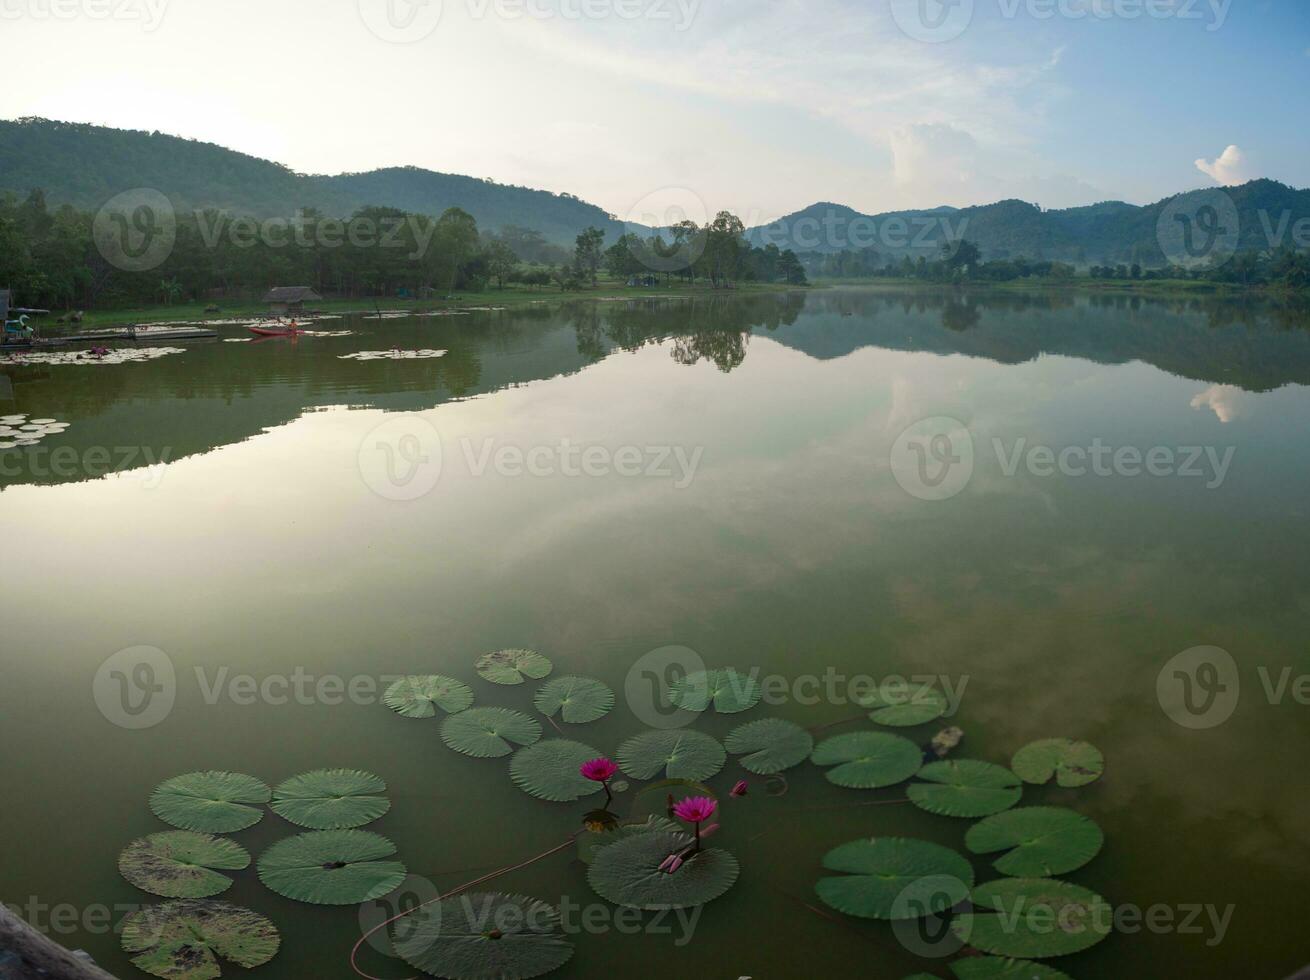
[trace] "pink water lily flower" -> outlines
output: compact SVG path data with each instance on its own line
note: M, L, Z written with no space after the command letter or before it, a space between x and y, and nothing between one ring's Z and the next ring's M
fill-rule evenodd
M664 870L667 874L672 874L678 871L684 863L683 857L679 855L670 855L665 864L661 866L661 870Z
M735 798L741 798L748 796L749 785L746 780L740 780L733 788L730 795Z
M580 767L580 774L585 778L593 782L606 783L618 772L616 764L608 758L599 758L583 763Z
M680 819L686 822L698 824L710 818L717 809L717 801L707 797L689 797L676 804L674 808L674 814Z
M720 824L716 823L708 826L702 829L699 834L699 838L703 840L711 836L720 829Z

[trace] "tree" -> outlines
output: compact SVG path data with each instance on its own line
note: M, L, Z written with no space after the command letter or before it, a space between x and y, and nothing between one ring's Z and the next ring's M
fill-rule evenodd
M741 219L727 211L721 211L706 229L705 259L710 277L715 287L735 279L740 256L746 245L743 239L745 227Z
M501 239L493 239L484 251L485 266L489 275L497 281L498 287L503 290L505 279L513 274L518 264L518 258L511 246Z
M575 266L580 277L587 277L595 286L598 271L603 261L603 246L605 234L602 229L591 227L576 237Z
M792 250L788 249L781 254L778 264L778 270L787 283L794 285L808 285L808 279L804 269L796 253Z

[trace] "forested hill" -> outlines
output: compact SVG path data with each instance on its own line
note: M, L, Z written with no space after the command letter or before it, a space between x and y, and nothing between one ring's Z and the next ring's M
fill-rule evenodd
M1156 234L1163 213L1181 197L1183 213L1195 212L1195 206L1228 195L1238 216L1238 251L1263 251L1283 245L1296 247L1296 223L1310 218L1310 190L1297 190L1272 180L1255 180L1241 186L1189 192L1143 207L1115 201L1062 210L1045 210L1024 201L1010 200L982 206L865 215L842 205L821 203L746 233L754 245L774 244L803 253L828 254L872 248L883 258L932 257L946 238L966 238L980 247L984 259L1030 258L1082 264L1109 262L1158 266L1167 263Z
M346 217L362 206L391 206L415 213L439 215L448 207L460 207L474 216L482 229L496 230L511 224L539 231L548 241L572 247L576 236L589 227L602 227L615 238L623 227L600 208L575 197L409 167L335 176L299 175L285 166L206 143L161 134L35 119L0 121L0 191L22 196L40 187L52 205L67 203L93 212L118 192L147 186L166 193L180 209L218 208L259 217L289 217L301 208L315 208L329 216Z

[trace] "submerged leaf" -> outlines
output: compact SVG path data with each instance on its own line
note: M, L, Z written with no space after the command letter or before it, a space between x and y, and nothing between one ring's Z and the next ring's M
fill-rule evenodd
M1015 877L1033 878L1064 874L1084 866L1099 853L1104 843L1104 833L1093 820L1070 809L1054 807L1027 807L992 816L971 828L966 836L966 845L974 854L987 854L1005 850L1010 852L994 862L994 867L1003 874Z
M404 863L386 860L397 852L393 843L380 835L358 830L308 832L274 844L259 858L258 871L261 881L273 891L293 900L322 905L346 905L357 904L389 894L402 883L406 875Z
M901 681L889 681L880 686L877 691L859 700L861 706L873 709L869 717L876 723L891 727L912 727L941 718L949 710L949 704L944 694L928 684L914 684Z
M510 755L516 746L532 745L541 737L541 727L534 719L523 713L503 708L485 707L471 709L448 717L442 724L441 737L450 748L463 754L477 758L495 758Z
M1112 931L1113 910L1102 897L1086 889L1055 879L1010 879L989 882L975 888L971 895L974 911L958 915L951 924L952 932L962 941L983 951L1001 956L1029 959L1042 959L1080 952L1099 943Z
M829 738L817 746L811 758L817 766L835 766L826 773L827 780L839 786L856 789L874 789L894 785L909 779L921 769L923 758L923 751L912 742L898 735L880 732L855 732Z
M925 783L915 783L908 787L907 795L915 805L931 813L958 818L977 818L991 815L1013 807L1021 799L1022 790L1020 778L1003 767L982 761L965 759L930 763L916 775Z
M434 717L438 708L447 713L457 713L470 707L474 700L473 690L459 680L439 675L405 677L393 683L384 694L383 699L386 706L404 717L416 719Z
M762 689L755 676L728 668L689 674L673 686L670 692L670 701L673 706L695 712L703 712L712 705L717 712L725 714L741 713L756 706L762 698Z
M692 843L692 837L681 832L654 831L647 833L636 833L596 851L588 875L589 885L603 898L619 906L651 910L679 909L702 905L719 897L731 888L740 873L736 857L724 850L708 849L686 857L678 871L668 873L660 869L670 855L684 853Z
M505 650L486 654L476 662L476 671L482 678L497 684L509 686L524 684L526 679L542 679L549 675L553 668L551 661L535 651L519 650Z
M1060 787L1077 788L1091 783L1100 778L1104 770L1103 754L1089 742L1066 739L1048 739L1031 743L1016 752L1011 762L1011 768L1026 782L1040 785L1048 783L1054 777Z
M566 724L583 724L596 721L608 714L615 704L615 693L600 680L573 676L555 678L546 683L537 693L534 700L535 707L549 718L559 714Z
M143 971L168 980L214 980L223 974L217 960L222 959L247 969L264 965L275 956L280 945L279 932L268 919L248 909L213 901L181 900L147 907L132 913L124 919L121 937L122 949L133 955L132 963Z
M829 852L822 863L827 870L844 872L843 876L820 879L815 888L819 896L830 907L853 916L890 921L918 919L949 910L965 900L975 880L970 862L955 851L926 841L900 838L873 838L847 843Z
M996 957L970 957L952 963L951 968L958 980L1072 980L1067 975L1053 968L1034 962Z
M578 742L554 738L519 750L510 762L510 773L515 784L534 797L553 802L573 802L603 790L601 784L583 777L579 770L583 763L597 758L600 754L596 749Z
M738 761L748 771L762 775L771 775L785 771L807 760L813 750L814 742L809 732L792 722L782 719L766 719L744 725L732 731L726 739L725 746L730 753L744 755Z
M251 860L247 851L235 842L210 835L184 831L173 831L155 834L132 843L120 854L118 867L125 879L146 892L168 898L207 898L227 890L232 885L232 879L213 870L240 870L249 866Z
M271 800L271 791L265 783L248 775L212 771L187 774L169 779L156 788L150 799L150 808L163 821L181 829L210 833L231 833L245 829L259 822L264 813L258 806Z
M650 730L622 743L616 753L619 766L630 777L644 780L653 778L662 773L671 779L705 780L718 773L726 762L726 753L722 745L710 735L690 730Z
M526 980L554 971L570 960L575 949L564 934L558 910L542 901L519 895L473 893L456 896L418 909L408 918L406 938L395 945L396 953L411 966L433 976L455 980Z
M351 829L365 825L379 818L390 810L390 801L377 794L386 792L386 784L377 776L359 771L337 769L314 771L290 778L275 788L272 809L289 822L312 829L321 830Z

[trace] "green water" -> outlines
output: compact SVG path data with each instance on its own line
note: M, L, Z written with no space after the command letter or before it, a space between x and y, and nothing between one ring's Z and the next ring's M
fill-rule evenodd
M804 678L932 674L961 691L962 755L1002 762L1030 739L1065 735L1093 740L1108 757L1105 779L1084 789L1029 788L1024 802L1074 806L1105 828L1106 849L1069 878L1123 907L1163 907L1176 925L1122 934L1055 964L1074 977L1285 977L1310 959L1293 918L1310 869L1310 801L1303 762L1310 712L1292 696L1308 656L1310 318L1277 305L1040 295L924 294L846 290L691 302L638 301L424 319L322 321L350 336L200 345L144 365L0 367L0 411L73 423L34 454L0 453L0 661L1 897L121 977L138 976L103 920L148 899L117 876L116 855L130 840L164 829L145 805L154 785L182 771L231 768L274 782L315 767L366 768L388 781L393 811L371 828L393 839L424 895L535 855L568 837L591 806L538 803L511 785L504 760L466 760L441 744L438 721L404 721L377 702L379 677L444 672L472 682L479 702L530 710L532 688L496 689L472 674L477 655L506 647L537 648L562 672L601 677L620 694L615 713L569 734L608 753L652 717L641 673L651 651L682 645L712 666L751 668L801 686L744 716L707 716L697 727L721 738L742 721L774 715L821 726L857 713ZM968 825L903 806L850 806L903 798L903 790L839 791L809 765L790 773L787 794L725 801L719 843L741 859L741 881L688 927L668 919L637 935L583 927L562 977L950 976L943 961L916 957L889 926L816 914L813 889L825 851L860 836L918 836L961 849ZM264 890L251 869L223 898L268 914L283 932L282 952L258 977L346 977L359 912L301 906ZM1171 657L1196 646L1220 646L1236 660L1241 696L1227 722L1201 731L1175 723L1159 703L1156 680ZM921 500L897 439L929 417L958 419L975 449L972 476L949 500ZM1203 450L1196 475L1066 474L1007 462L1021 446L1113 448ZM129 730L97 672L115 651L144 645L164 651L176 674L171 707L149 704L153 728ZM497 881L494 888L601 909L568 851ZM340 355L395 347L446 349L442 359L360 362ZM236 838L255 855L294 829L272 815ZM408 977L410 968L369 948L361 964L378 977ZM103 479L102 450L139 468ZM589 476L560 447L594 450ZM518 472L514 453L537 450L535 472ZM59 447L72 447L73 472L50 466ZM1222 936L1197 907L1232 916ZM738 776L732 763L712 784L722 793ZM394 440L391 470L378 446Z

